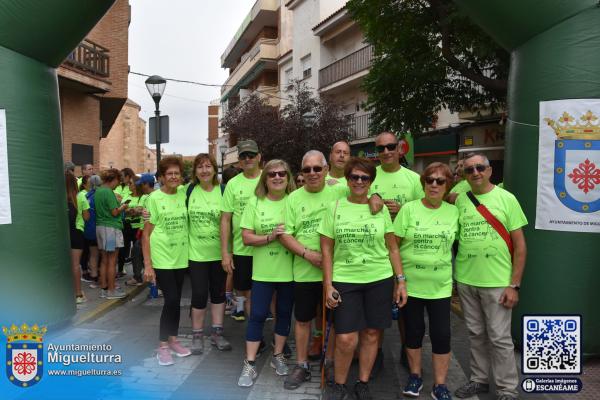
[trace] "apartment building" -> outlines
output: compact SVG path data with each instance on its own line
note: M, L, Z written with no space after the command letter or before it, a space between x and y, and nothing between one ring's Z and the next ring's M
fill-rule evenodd
M80 174L80 166L87 163L93 164L97 169L100 165L100 139L107 137L127 99L128 85L128 31L131 14L129 0L118 0L82 42L78 45L57 70L61 108L63 155L64 160L72 160L77 166L76 174Z

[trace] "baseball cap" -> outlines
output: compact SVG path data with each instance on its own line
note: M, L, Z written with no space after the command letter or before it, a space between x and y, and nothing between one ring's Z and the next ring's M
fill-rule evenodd
M243 140L245 141L241 141L237 144L238 154L241 154L245 152L258 153L259 153L259 150L257 145L255 141L253 140Z
M139 185L147 183L147 184L154 185L155 181L154 175L150 173L145 173L141 175L140 179L139 179L134 183L137 185Z

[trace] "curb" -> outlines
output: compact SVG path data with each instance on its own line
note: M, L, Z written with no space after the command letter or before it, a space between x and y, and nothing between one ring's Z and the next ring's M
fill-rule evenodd
M127 291L125 297L121 299L117 299L107 300L100 303L97 307L93 309L81 316L78 320L73 323L74 326L76 326L89 322L98 318L122 304L126 303L131 298L135 297L148 287L146 284L141 286L136 286Z

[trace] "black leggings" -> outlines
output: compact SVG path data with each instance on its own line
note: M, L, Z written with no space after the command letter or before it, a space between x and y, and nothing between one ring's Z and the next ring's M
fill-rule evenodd
M180 303L184 278L188 268L174 269L161 269L155 268L156 278L158 286L163 291L164 303L160 319L159 338L160 342L166 342L170 336L177 336L178 332L180 317Z
M132 245L136 239L137 231L138 229L132 227L130 221L125 221L123 225L123 233L124 247L120 248L118 254L118 271L123 273L126 259L130 257L130 253Z
M429 318L429 332L432 345L432 352L436 354L446 354L450 352L450 304L451 298L431 299L423 299L409 296L406 304L403 308L401 314L405 324L406 332L406 347L410 349L417 349L422 347L422 342L425 332L424 310L426 307Z
M191 279L192 293L192 298L191 303L193 308L198 309L205 309L207 304L209 290L212 304L221 304L225 302L225 287L227 274L223 269L221 265L221 261L200 262L189 260L189 270Z

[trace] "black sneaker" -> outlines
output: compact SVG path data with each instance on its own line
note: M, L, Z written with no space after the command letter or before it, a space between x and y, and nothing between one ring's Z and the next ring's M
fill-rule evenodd
M370 393L368 383L360 382L362 381L357 381L354 387L354 391L355 397L358 400L372 400L373 398Z
M371 380L376 379L376 378L380 373L383 369L384 365L384 357L382 349L378 349L377 355L372 368L371 371L369 379Z
M311 379L311 375L310 370L300 365L296 365L290 374L286 378L284 382L284 388L288 390L292 390L296 389L301 386L301 384Z
M265 342L263 341L265 340L261 340L259 347L256 354L256 358L260 357L264 351L265 351L267 347Z
M94 282L94 278L90 277L92 276L87 272L86 272L82 274L81 275L81 281L89 283Z
M489 393L489 385L473 381L470 381L455 391L455 396L459 398L468 398L480 393Z
M328 400L348 400L350 399L350 395L345 385L341 384L335 384L326 389L327 396L323 396Z
M419 397L420 392L423 387L423 381L421 377L415 374L410 374L407 383L402 392L403 395L407 397L412 397L414 398Z

